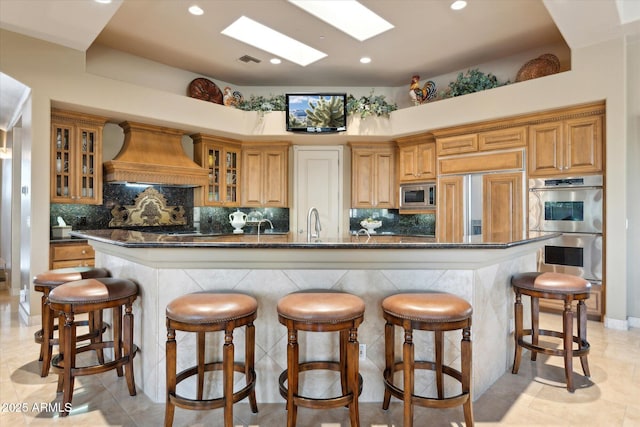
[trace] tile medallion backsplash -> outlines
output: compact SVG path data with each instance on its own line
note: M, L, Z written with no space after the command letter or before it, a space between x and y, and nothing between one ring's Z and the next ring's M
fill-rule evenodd
M350 232L356 232L363 228L360 224L361 221L369 218L382 221L382 226L375 231L378 233L390 233L408 235L435 235L435 214L420 214L400 215L398 210L394 209L350 209Z

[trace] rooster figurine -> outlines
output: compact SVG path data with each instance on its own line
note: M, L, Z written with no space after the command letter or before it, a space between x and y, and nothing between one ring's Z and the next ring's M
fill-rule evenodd
M414 75L411 81L410 90L409 94L415 105L419 105L434 98L436 94L436 86L434 82L430 80L426 82L422 89L419 87L420 75Z

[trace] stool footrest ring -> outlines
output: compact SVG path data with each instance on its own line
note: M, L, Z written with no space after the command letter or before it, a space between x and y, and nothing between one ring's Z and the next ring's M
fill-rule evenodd
M319 402L322 408L332 408L348 406L354 399L353 393L327 398L314 398L298 395L293 396L295 405L310 408L318 408ZM315 370L328 370L340 372L340 363L333 361L312 361L308 362L300 363L298 370L300 372ZM279 377L279 388L280 394L286 401L288 394L288 388L283 384L287 381L288 373L288 369L282 372ZM359 385L358 396L361 394L363 386L363 377L358 373L358 381Z
M82 335L76 336L76 342L88 340L99 336L105 332L111 326L107 323L103 322L100 331L91 331ZM41 344L43 341L43 337L44 333L43 329L40 329L34 333L34 339L35 343ZM56 338L49 339L50 345L58 345L60 339ZM77 321L75 326L88 326L88 321ZM53 331L58 331L58 326L57 324L53 326Z
M137 353L138 347L134 344L132 348L131 355L126 355L118 359L100 364L72 368L72 376L83 376L97 374L121 367L127 364ZM57 354L52 359L51 366L54 373L62 374L64 370L64 360L63 355ZM85 351L94 350L97 348L113 348L113 342L101 342L81 347L76 350L76 354Z
M430 407L445 408L458 406L467 401L470 397L468 391L457 395L443 398L433 398L412 394L411 403L424 407ZM393 396L400 400L404 400L404 390L393 384L393 373L404 370L403 361L394 362L393 371L385 370L383 375L385 386ZM442 367L443 373L455 379L462 383L462 372L449 366L443 365ZM414 361L414 369L436 370L436 363L431 361Z
M529 349L529 350L548 355L560 356L564 355L564 349L556 349L541 345L535 345L524 340L524 336L532 336L532 329L525 329L523 332L522 337L518 339L518 344L525 348ZM572 349L572 357L579 357L587 355L590 349L590 345L587 341L583 340L576 336L572 336L572 341L580 346L576 349ZM564 338L564 333L557 331L543 329L539 329L537 333L541 336L551 336L557 338Z
M221 408L225 406L225 397L220 397L209 399L199 400L186 398L175 393L169 393L169 398L172 403L179 407L186 409L205 410ZM247 380L247 385L240 390L233 393L233 403L237 403L247 397L254 390L256 383L256 374L254 370L250 370ZM198 367L194 366L181 371L176 377L176 386L185 379L198 374ZM204 371L206 372L223 370L223 362L211 362L204 365ZM240 362L234 362L234 372L245 373L245 364Z

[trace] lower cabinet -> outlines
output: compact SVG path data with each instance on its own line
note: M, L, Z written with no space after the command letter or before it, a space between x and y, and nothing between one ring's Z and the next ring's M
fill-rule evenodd
M93 267L95 264L95 253L92 246L85 242L80 243L72 242L62 242L58 243L50 243L50 268L53 269L73 267Z

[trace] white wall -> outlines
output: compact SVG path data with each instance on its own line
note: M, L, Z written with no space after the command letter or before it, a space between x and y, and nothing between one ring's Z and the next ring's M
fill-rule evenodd
M558 74L465 96L400 110L392 114L389 127L382 128L381 138L425 131L438 128L551 109L599 100L607 100L606 140L607 191L607 321L610 326L625 327L628 314L627 295L630 284L627 280L627 237L624 223L627 216L627 106L625 96L625 43L621 40L614 40L574 51L572 55L572 70ZM245 135L256 136L257 115L193 99L177 94L86 73L84 57L82 53L2 30L0 34L0 50L2 71L25 83L33 89L33 140L32 208L33 212L49 212L49 206L49 164L49 116L50 100L59 106L107 115L117 120L129 119L178 128L190 132L205 132L234 137ZM49 218L32 218L32 274L46 268L46 257L42 252L48 242ZM265 115L263 128L269 132L265 137L292 140L280 121L272 127L270 121L279 119L274 115ZM186 87L188 79L181 83Z
M627 78L628 132L627 138L628 144L627 162L628 174L627 182L629 183L627 194L628 198L628 218L629 222L627 255L629 260L628 267L628 281L629 285L628 306L628 314L634 318L634 326L640 327L640 261L640 213L640 191L637 186L640 182L640 77L640 38L629 43L627 47Z

